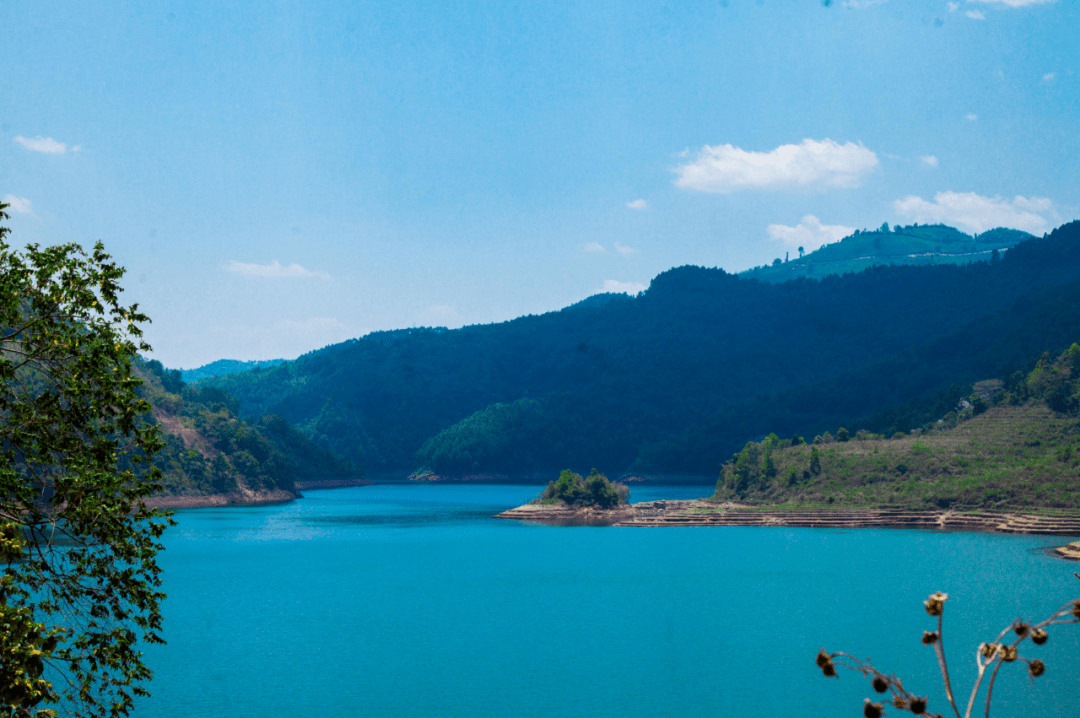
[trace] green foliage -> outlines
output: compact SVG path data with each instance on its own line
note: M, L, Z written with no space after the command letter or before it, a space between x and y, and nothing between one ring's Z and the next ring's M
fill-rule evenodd
M136 394L140 381L132 372L132 360L150 348L140 340L139 324L149 320L135 306L120 305L122 268L113 263L99 242L89 253L73 244L15 250L3 240L8 230L0 226L0 517L0 561L4 565L0 583L0 700L6 715L114 716L127 714L151 673L141 660L140 643L161 643L159 537L170 522L165 514L145 508L144 500L158 488L160 473L146 464L162 444L158 428L142 420L151 407Z
M179 391L170 394L162 377L176 376L176 372L136 358L132 369L144 382L138 392L154 409L148 420L160 422L166 427L165 446L153 461L162 472L160 492L172 496L189 495L227 494L248 491L294 490L294 481L302 479L352 479L364 476L361 468L317 444L278 416L270 415L251 423L237 419L238 401L219 387L168 384Z
M563 470L557 480L550 483L538 499L540 503L560 503L571 506L594 506L605 509L628 503L629 497L629 490L625 485L612 482L594 468L584 480L580 475L570 470Z
M1080 346L1074 344L1055 359L1045 352L1026 376L1012 376L1008 382L979 382L979 391L991 396L991 402L975 391L966 400L972 405L958 414L950 411L944 421L928 423L916 436L897 432L891 441L860 430L855 441L830 443L819 436L814 446L780 445L770 436L758 444L751 442L724 467L715 498L774 503L835 503L852 506L882 505L984 508L1080 508L1080 401L1076 400L1080 378ZM1025 404L1016 404L1016 387L1022 383L1029 398ZM787 481L770 481L770 470L789 477ZM806 464L802 483L790 479ZM759 457L765 457L765 471L758 471Z

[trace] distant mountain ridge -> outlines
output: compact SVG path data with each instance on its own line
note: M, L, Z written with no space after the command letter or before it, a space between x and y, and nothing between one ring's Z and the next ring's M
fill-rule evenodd
M860 271L879 265L965 264L976 261L988 261L996 251L1000 255L1017 244L1034 236L1016 229L998 228L973 236L946 225L924 225L896 226L890 230L887 224L878 230L868 231L859 230L837 242L829 243L806 255L785 261L776 258L772 264L746 270L740 275L770 282L781 282L802 277L819 279L830 274L841 274Z
M924 266L879 266L856 273L774 283L699 267L679 267L657 275L644 293L490 325L388 332L331 346L279 366L204 380L237 396L242 416L280 415L315 442L375 472L429 469L438 473L519 473L595 466L611 476L630 469L642 472L713 472L748 439L785 426L808 434L842 422L875 421L900 430L919 422L946 387L986 376L985 369L1011 370L1042 350L1060 351L1080 331L1080 226L1076 221L1042 238L1026 239L990 261Z
M193 369L180 370L182 380L187 383L193 383L208 378L275 366L284 363L285 359L257 360L245 361L226 359L221 359Z

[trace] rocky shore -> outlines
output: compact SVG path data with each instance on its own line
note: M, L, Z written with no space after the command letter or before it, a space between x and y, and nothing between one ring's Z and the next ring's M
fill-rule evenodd
M246 490L225 494L198 495L192 496L155 496L148 498L145 502L148 507L163 509L176 509L205 508L231 506L252 506L287 502L301 497L300 493L281 489L276 489L269 491L250 491Z
M703 500L643 502L610 510L527 504L498 514L498 518L564 525L606 525L627 527L700 526L775 526L837 528L916 528L920 529L1049 535L1054 536L1080 536L1080 515L1039 515L1010 512L886 509L760 508L728 503L720 504ZM1063 558L1080 560L1080 541L1055 550Z

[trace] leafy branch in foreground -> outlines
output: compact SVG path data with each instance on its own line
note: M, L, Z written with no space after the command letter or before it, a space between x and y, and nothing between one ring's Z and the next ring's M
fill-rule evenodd
M15 717L48 716L126 716L152 673L142 661L139 643L161 643L160 569L155 560L169 517L144 505L162 477L149 459L163 446L158 428L144 420L151 406L136 395L141 382L132 372L132 359L150 347L143 342L138 324L149 321L136 307L120 304L122 268L115 264L99 242L89 253L75 244L14 249L4 241L8 229L0 226L0 612L0 715ZM6 205L0 203L0 220L7 219Z
M1040 659L1029 659L1019 655L1019 647L1026 639L1039 646L1047 642L1049 635L1046 629L1051 626L1080 622L1080 600L1074 600L1043 621L1033 625L1018 619L1001 631L992 642L979 644L975 657L979 671L962 718L970 718L980 688L987 671L992 667L986 691L985 716L989 717L994 684L1002 664L1021 661L1027 664L1029 674L1033 679L1045 673L1045 665ZM906 690L897 676L879 671L868 661L862 661L844 652L827 653L823 648L816 656L816 663L826 677L837 677L836 667L841 666L870 678L872 686L879 695L890 691L892 695L891 705L914 714L942 718L942 714L927 713L928 699L914 694ZM957 718L961 715L954 697L943 647L943 611L948 595L942 592L935 592L923 604L929 615L937 618L937 631L924 631L922 643L934 647L944 683L946 697ZM874 703L871 699L866 699L863 712L866 718L879 718L884 714L885 702ZM1015 637L1005 639L1011 631Z

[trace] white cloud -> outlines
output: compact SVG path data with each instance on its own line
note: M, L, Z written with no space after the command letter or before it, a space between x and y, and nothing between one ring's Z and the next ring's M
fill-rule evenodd
M995 5L1002 5L1015 8L1041 4L1047 4L1055 2L1057 0L968 0L968 2L972 2Z
M602 254L606 254L607 250L600 244L594 241L586 244L582 247L582 251L587 253Z
M746 151L731 145L704 146L693 161L679 166L674 170L678 176L675 182L676 186L705 192L725 194L743 189L779 189L813 185L847 188L858 186L864 176L878 166L878 158L871 150L851 142L842 145L830 139L818 140L806 139L800 144L783 145L769 152Z
M837 241L852 234L855 228L838 225L823 225L815 215L806 215L801 220L799 224L793 227L777 224L769 224L766 230L771 239L782 244L787 249L794 250L802 246L807 253L813 251L825 244Z
M1056 77L1056 72L1051 72L1046 74L1042 78L1042 82L1047 83L1052 82Z
M2 203L10 205L9 209L14 213L23 214L33 214L32 202L26 198L8 194L3 197Z
M453 329L459 328L465 324L461 315L454 307L447 305L434 305L419 312L416 317L418 324L422 326L442 326Z
M616 280L609 280L604 280L603 287L601 291L605 293L624 293L634 295L647 289L647 285L631 282L620 282Z
M225 267L226 270L247 277L270 278L313 278L330 279L328 274L309 270L296 263L285 266L276 261L268 265L242 263L231 259Z
M639 250L626 246L616 242L614 246L617 252L624 256L639 253Z
M954 12L958 10L961 5L957 2L946 2L949 12Z
M982 12L975 10L970 10L965 13L967 17L978 20L984 20L986 19Z
M643 210L647 208L647 204L646 200L642 199L637 199L626 203L626 206L631 209L638 210Z
M969 113L965 115L965 119L969 120L970 121L977 121L978 119L978 115L974 113Z
M929 155L920 157L921 161L925 164L931 167L937 167L939 163L938 159L934 155Z
M894 202L894 208L897 214L918 222L945 223L977 234L996 227L1007 227L1034 233L1044 232L1056 217L1051 201L1045 198L1016 196L1012 200L998 196L984 197L972 192L960 193L949 191L935 194L933 203L916 196L909 196Z
M28 150L41 153L62 155L68 151L67 145L50 137L37 136L36 138L28 138L21 136L15 136L14 141ZM82 147L76 146L71 149L76 153Z

